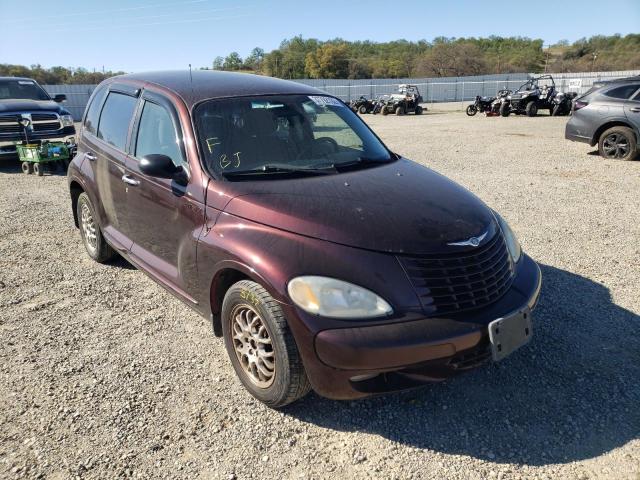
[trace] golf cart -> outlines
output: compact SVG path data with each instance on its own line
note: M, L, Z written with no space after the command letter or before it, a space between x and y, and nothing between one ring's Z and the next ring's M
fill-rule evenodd
M539 77L530 79L504 101L500 107L500 114L505 117L512 113L519 114L525 114L530 117L535 117L539 109L547 109L551 115L554 107L553 99L556 93L555 83L551 75L543 75Z
M381 109L381 114L386 115L389 113L394 113L397 115L402 115L408 113L412 113L419 115L423 113L423 107L419 104L423 102L423 99L416 85L402 84L399 87L399 93L391 95Z

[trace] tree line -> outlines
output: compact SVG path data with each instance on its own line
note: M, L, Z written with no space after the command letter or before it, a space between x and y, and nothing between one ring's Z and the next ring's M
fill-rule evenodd
M432 42L399 40L389 42L351 41L336 39L325 41L299 36L284 40L279 47L269 52L256 46L244 60L237 51L216 57L210 66L200 68L207 69L250 72L287 79L304 78L341 78L346 79L461 76L503 73L521 73L601 71L640 69L640 34L586 37L571 43L564 41L545 47L543 40L521 37L455 38L437 37ZM33 78L41 84L97 84L106 78L126 72L92 72L82 68L55 67L45 68L39 65L28 66L0 64L0 76L21 76Z
M247 71L282 78L343 78L347 79L421 77L439 77L531 72L572 72L606 70L624 70L640 68L640 34L630 34L625 36L618 35L584 38L572 43L562 41L555 45L545 46L543 40L522 37L454 38L439 37L430 42L422 40L416 42L401 40L380 43L368 41L347 41L339 38L327 41L308 39L298 36L283 41L278 48L267 53L257 46L245 60L235 51L224 57L216 57L211 67L216 70Z

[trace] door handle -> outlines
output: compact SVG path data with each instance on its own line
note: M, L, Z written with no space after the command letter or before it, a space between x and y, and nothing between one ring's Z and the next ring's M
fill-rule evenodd
M97 158L98 157L94 154L90 152L86 152L84 157L91 161L95 161Z
M640 107L631 107L629 110L632 112L636 112L636 113L640 112Z
M122 181L127 184L133 186L138 186L140 183L140 181L133 178L128 175L123 175L122 177Z

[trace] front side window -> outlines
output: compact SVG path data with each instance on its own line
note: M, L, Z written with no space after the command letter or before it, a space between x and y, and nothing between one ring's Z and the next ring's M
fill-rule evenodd
M110 92L102 109L97 134L98 137L114 147L124 151L129 127L138 98L115 92Z
M630 85L626 85L614 88L604 93L604 95L608 97L627 100L640 88L640 84L632 84Z
M98 122L100 114L104 99L108 91L106 87L102 87L93 97L92 101L88 108L85 120L84 126L87 131L95 135L97 131Z
M0 100L15 99L26 99L42 101L50 100L50 96L33 80L0 80Z
M136 143L135 155L138 159L149 154L162 154L170 157L176 166L183 164L183 157L179 145L179 140L171 117L168 111L163 107L151 102L146 101L144 105L140 121Z
M342 169L374 165L393 160L390 153L358 117L340 101L332 97L321 95L281 95L211 100L199 105L194 113L198 138L207 166L215 173L226 178L236 180L245 173L263 174L291 171L298 173L339 173Z

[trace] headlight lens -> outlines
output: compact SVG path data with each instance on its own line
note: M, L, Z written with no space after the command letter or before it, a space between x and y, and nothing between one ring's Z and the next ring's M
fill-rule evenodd
M74 123L73 118L71 115L63 115L59 118L61 118L61 120L63 127L66 127L73 126Z
M391 306L382 298L368 290L353 284L332 278L317 276L301 276L291 280L288 285L288 292L294 303L302 309L310 313L332 318L372 318L387 315L393 312Z
M496 212L494 212L495 216L498 221L501 230L503 234L511 257L514 263L518 262L521 256L522 252L521 247L515 235L511 229L506 221Z

